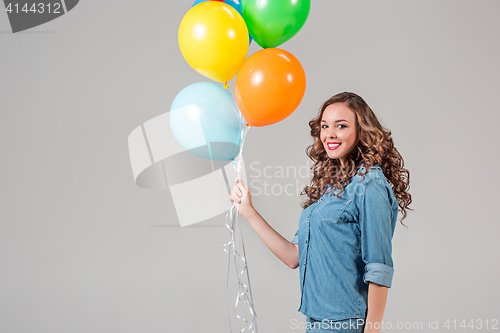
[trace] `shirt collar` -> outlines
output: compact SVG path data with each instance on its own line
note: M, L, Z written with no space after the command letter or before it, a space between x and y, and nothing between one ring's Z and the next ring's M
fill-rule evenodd
M358 175L359 172L365 172L366 170L365 163L363 163L358 169L355 175L355 176L352 177L351 180ZM329 190L331 187L331 183L325 185L325 192ZM378 164L375 164L369 169L374 168L379 168L380 170L380 166Z

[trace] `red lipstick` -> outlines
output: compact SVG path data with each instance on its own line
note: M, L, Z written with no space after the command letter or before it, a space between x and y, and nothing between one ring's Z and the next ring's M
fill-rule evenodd
M341 144L340 142L327 142L326 145L327 143L328 150L335 150L339 148ZM332 145L334 146L331 146Z

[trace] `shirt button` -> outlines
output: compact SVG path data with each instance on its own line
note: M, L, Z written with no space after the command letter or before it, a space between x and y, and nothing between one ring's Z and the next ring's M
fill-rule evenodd
M322 200L323 199L318 200L321 202Z
M305 267L306 263L306 262L304 262L303 264Z
M305 242L307 245L308 241L307 238Z

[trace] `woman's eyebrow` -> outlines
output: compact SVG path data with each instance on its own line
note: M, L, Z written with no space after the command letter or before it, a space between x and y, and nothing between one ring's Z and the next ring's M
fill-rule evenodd
M339 122L344 121L350 123L346 120L344 119L340 119L335 121L336 123ZM324 120L320 121L323 122L327 122Z

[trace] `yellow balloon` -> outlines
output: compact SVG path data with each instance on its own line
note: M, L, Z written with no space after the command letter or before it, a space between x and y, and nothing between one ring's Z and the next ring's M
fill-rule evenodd
M192 7L185 15L180 24L178 36L180 50L189 65L202 75L219 82L227 82L233 78L241 67L248 52L249 42L248 29L242 16L233 8L227 4L216 1L207 1Z

